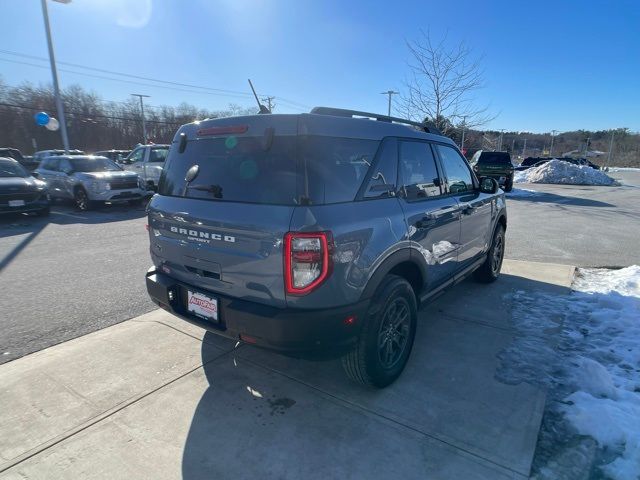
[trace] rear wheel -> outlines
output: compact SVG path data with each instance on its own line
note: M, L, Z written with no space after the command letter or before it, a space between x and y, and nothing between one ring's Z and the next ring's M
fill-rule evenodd
M415 336L417 320L417 302L411 285L404 279L395 275L387 275L374 295L374 301L369 310L357 342L353 349L342 358L343 367L348 377L357 382L369 386L380 388L386 387L397 379L404 369L412 349Z
M499 276L504 256L505 242L505 230L502 224L498 224L494 233L492 243L484 263L473 273L477 281L488 283L495 281Z
M511 180L507 180L505 184L505 188L504 191L507 192L511 192L513 188L513 179L509 179Z

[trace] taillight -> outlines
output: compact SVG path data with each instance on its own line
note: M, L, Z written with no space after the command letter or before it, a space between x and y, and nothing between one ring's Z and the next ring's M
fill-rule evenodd
M330 250L332 246L332 237L330 232L300 233L290 232L284 236L284 270L286 293L294 295L303 295L309 293L321 284L331 274L331 261Z

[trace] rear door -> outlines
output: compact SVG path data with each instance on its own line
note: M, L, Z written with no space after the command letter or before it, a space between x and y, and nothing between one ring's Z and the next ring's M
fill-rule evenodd
M457 258L460 240L459 206L455 197L445 195L444 182L438 169L433 150L429 142L415 140L399 140L399 159L400 181L402 193L401 204L404 211L408 229L409 238L428 264L427 288L431 289L447 280L457 270Z
M451 146L440 144L434 144L435 148L438 154L445 178L447 192L451 198L456 199L460 208L461 229L460 234L460 247L458 251L458 262L461 268L480 257L486 250L491 236L489 230L492 223L493 195L480 192L475 178L467 162L457 150Z
M249 125L234 125L235 119L215 121L216 128L199 130L198 138L187 141L183 152L174 144L166 163L158 194L154 196L149 206L151 253L155 265L175 278L203 291L280 307L285 306L283 260L283 239L289 228L292 215L298 201L296 190L296 121L295 117L279 121L272 138L264 132L271 118L251 119ZM197 174L188 182L184 179L191 168L197 169Z

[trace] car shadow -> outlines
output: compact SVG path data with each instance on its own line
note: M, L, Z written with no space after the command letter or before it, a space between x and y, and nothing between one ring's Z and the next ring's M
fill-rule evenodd
M45 217L25 214L7 214L0 216L0 239L23 235L25 236L5 253L0 253L0 272L5 268L50 224L60 225L81 224L100 224L138 219L146 216L146 203L139 206L126 206L110 205L86 212L80 212L69 204L56 203L52 205L50 215Z
M560 195L556 194L536 191L531 193L531 195L517 195L511 196L507 194L507 201L520 201L536 203L553 203L574 206L597 207L615 207L615 205L608 203L586 198Z
M182 475L184 479L218 478L249 478L260 472L279 478L303 478L320 476L313 468L330 457L333 462L328 478L350 465L354 478L373 478L354 473L377 459L376 448L361 448L354 439L361 438L363 426L352 412L353 422L342 423L340 410L321 398L327 397L368 412L375 417L389 418L430 438L446 439L456 448L472 448L474 453L504 464L509 468L524 472L530 464L542 410L543 391L525 382L508 382L496 375L502 366L497 361L514 340L513 311L520 307L507 296L515 292L544 292L554 297L567 296L570 288L505 273L497 283L487 285L468 280L452 288L420 311L416 342L406 370L396 383L384 390L371 390L352 383L343 373L339 361L320 362L295 359L246 345L235 350L219 348L220 338L207 332L201 347L204 380L200 398L193 412L182 455ZM444 471L455 465L440 465L432 471L413 470L432 478L467 478L463 475L444 475ZM305 458L305 463L294 463L285 471L286 459ZM328 443L336 448L329 456L325 451ZM526 453L519 450L522 444L531 445ZM349 463L349 458L358 458L359 462ZM390 446L382 441L381 449Z

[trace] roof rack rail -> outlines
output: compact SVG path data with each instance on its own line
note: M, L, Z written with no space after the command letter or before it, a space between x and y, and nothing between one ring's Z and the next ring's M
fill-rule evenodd
M373 119L384 122L391 123L397 123L414 126L427 133L442 135L442 133L431 123L422 123L396 117L352 110L329 107L315 107L309 112L313 114L328 115L346 117L361 117Z

